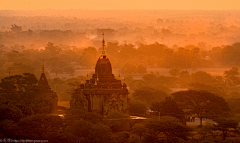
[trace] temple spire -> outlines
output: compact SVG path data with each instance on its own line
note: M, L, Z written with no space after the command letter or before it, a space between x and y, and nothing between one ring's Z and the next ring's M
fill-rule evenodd
M102 55L106 55L105 48L104 49L105 45L104 35L104 31L103 33L102 36L103 34L102 46L103 48Z
M42 73L44 73L44 60L43 60Z
M48 84L48 81L47 81L44 69L44 61L43 59L42 72L42 73L39 80L38 85L39 86L47 89L51 89L50 88Z

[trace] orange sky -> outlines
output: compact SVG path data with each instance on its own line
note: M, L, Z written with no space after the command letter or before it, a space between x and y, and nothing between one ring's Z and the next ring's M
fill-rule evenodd
M47 9L51 8L52 9L93 9L97 10L104 9L240 9L240 1L238 0L0 0L0 10L16 10L43 9Z

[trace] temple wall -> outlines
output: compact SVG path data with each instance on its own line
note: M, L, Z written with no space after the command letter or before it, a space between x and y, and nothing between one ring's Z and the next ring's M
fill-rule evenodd
M120 95L122 96L123 104L123 111L124 113L127 109L128 111L128 95Z
M100 100L99 95L91 95L92 97L92 111L94 111L99 112L100 110L99 111L99 106Z

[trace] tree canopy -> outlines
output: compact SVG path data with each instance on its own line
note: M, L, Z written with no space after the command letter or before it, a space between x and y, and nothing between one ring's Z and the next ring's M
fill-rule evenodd
M180 109L179 105L171 98L173 97L168 96L162 101L156 101L152 103L150 108L153 112L154 111L160 112L161 116L171 116L181 119L185 116L184 115L182 109Z
M239 70L238 72L239 68L237 66L233 66L231 69L224 72L225 77L229 85L234 85L234 86L240 83L240 81L238 77L237 77L239 74Z
M217 116L223 116L227 114L230 110L228 105L226 101L221 97L215 95L207 91L205 91L199 90L201 91L193 90L190 90L186 91L182 91L176 92L172 94L174 100L176 101L186 114L194 115L195 113L200 119L200 125L202 125L202 119L203 117L214 118Z
M147 143L148 142L158 142L162 140L161 138L167 142L177 142L178 138L179 139L187 140L187 137L189 133L192 129L179 123L178 124L178 120L172 117L169 117L165 116L167 117L160 119L162 120L151 119L146 122L146 128L148 129L148 133L145 139Z
M56 106L57 95L53 92L51 90L47 91L45 89L41 88L37 85L38 81L34 74L28 73L24 73L20 75L14 75L1 79L0 88L0 97L4 100L9 101L7 100L14 101L15 101L22 105L26 105L24 106L20 106L18 107L25 108L31 108L28 110L32 110L36 114L51 113L55 110ZM27 115L28 113L26 112L32 112L30 111L24 111Z
M153 101L160 100L164 99L167 95L167 93L163 91L151 88L144 87L146 88L137 89L134 91L133 96L135 98L138 100L144 101L145 102L150 105Z

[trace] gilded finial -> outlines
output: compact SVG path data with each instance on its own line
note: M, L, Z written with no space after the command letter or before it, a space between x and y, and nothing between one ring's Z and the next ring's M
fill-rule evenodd
M103 35L102 45L103 49L102 54L105 55L106 54L105 51L104 46L105 48L105 46L104 33L104 31L102 35Z

